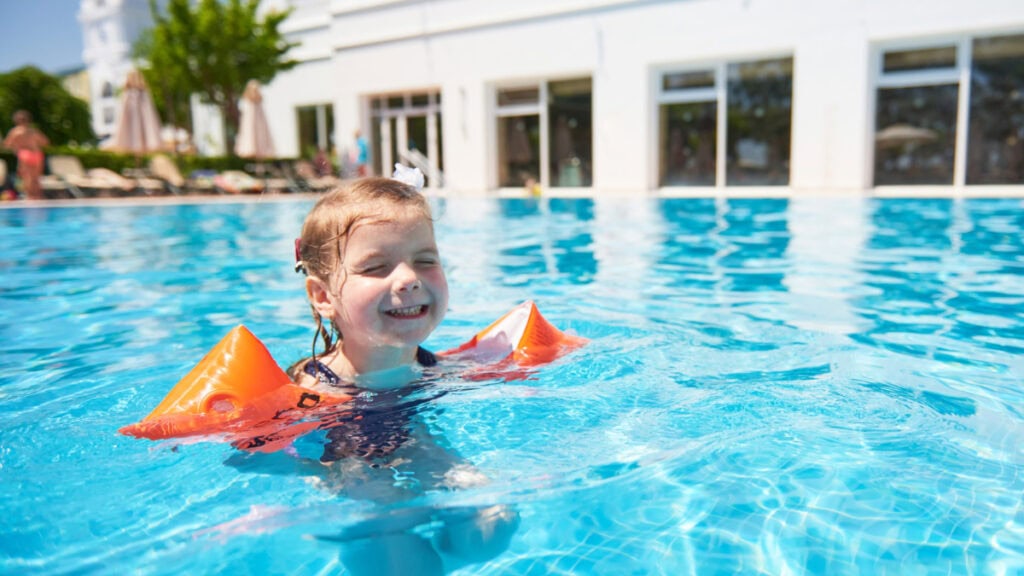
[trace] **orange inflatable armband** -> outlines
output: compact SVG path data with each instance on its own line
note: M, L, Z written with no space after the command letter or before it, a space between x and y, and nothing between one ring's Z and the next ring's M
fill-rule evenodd
M239 449L269 452L284 448L295 438L319 427L314 417L334 409L352 398L347 394L327 395L294 384L280 368L262 342L243 326L238 326L226 335L167 395L148 416L139 422L120 428L119 433L141 438L158 439L216 435L224 437ZM471 372L471 376L501 376L509 379L522 376L522 372L502 370L511 365L526 368L549 362L587 342L584 338L565 334L545 320L531 300L516 307L461 346L438 355L486 365L490 372Z
M545 319L532 301L527 301L514 308L461 346L441 353L438 356L470 360L481 363L494 363L493 368L499 368L513 363L521 367L530 367L551 362L566 353L580 347L588 341L584 338L563 333Z
M327 396L294 384L280 368L262 342L243 326L237 326L226 335L167 395L143 421L120 428L119 433L141 438L160 439L223 434L240 448L272 451L315 426L315 422L300 422L314 414L313 410L340 404L352 398L343 394Z

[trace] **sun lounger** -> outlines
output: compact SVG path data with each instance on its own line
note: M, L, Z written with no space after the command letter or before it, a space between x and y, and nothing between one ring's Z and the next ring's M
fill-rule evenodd
M140 190L136 180L124 176L106 168L93 168L85 172L85 177L75 184L81 188L85 188L96 191L101 195L105 193L110 193L116 195L131 195Z
M262 193L264 189L264 183L243 171L235 170L228 170L215 175L212 180L214 187L222 193L229 194L258 193Z
M192 178L186 179L181 173L176 163L166 155L156 154L149 159L149 171L152 176L163 181L170 191L175 194L184 194L188 193L199 194L209 194L216 193L211 178Z
M120 196L144 193L146 189L135 179L126 177L106 168L94 168L86 171L77 157L73 156L57 155L49 157L50 175L41 181L44 192L61 190L73 197L118 195Z
M295 172L298 178L302 180L311 191L316 192L323 192L334 188L342 184L342 180L332 175L322 176L317 175L314 165L310 162L306 160L299 160L295 162Z
M264 190L268 192L279 193L296 193L302 191L300 184L290 175L280 169L280 167L274 163L268 163L261 162L247 166L247 171L264 184Z
M81 198L86 195L76 184L65 178L63 174L74 168L67 162L68 156L49 156L46 161L50 172L41 176L40 184L44 197L48 199ZM84 179L84 169L80 173ZM80 162L77 167L81 169Z
M121 175L134 181L136 185L136 191L151 196L168 194L172 191L163 180L156 178L145 168L125 169Z

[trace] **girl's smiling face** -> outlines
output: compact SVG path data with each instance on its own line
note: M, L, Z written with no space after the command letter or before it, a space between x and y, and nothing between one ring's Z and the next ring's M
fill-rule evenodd
M341 269L337 277L331 279L325 297L330 303L321 310L322 315L332 318L340 331L346 356L371 358L399 354L403 363L411 363L415 357L415 350L441 322L448 306L448 287L438 252L431 222L417 211L399 208L386 220L360 222L351 229L343 245ZM388 368L370 360L370 366L355 366L356 370Z

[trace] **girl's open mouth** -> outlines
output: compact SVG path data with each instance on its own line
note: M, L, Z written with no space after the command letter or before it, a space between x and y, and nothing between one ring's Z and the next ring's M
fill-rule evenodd
M387 315L399 318L414 318L425 314L428 308L426 305L415 305L417 306L412 306L385 311Z

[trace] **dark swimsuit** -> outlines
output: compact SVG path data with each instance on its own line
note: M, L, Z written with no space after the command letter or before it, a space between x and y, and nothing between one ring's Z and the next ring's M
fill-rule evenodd
M424 388L427 383L420 383L393 390L358 392L348 406L352 408L325 419L321 427L328 429L327 442L320 460L325 463L349 457L357 457L369 460L387 457L408 440L410 433L409 426L420 405L439 396L421 397L409 401L405 398ZM302 370L323 384L336 387L348 387L348 384L322 363L314 359L306 363ZM423 348L417 348L417 361L421 366L430 367L437 365L436 356Z

